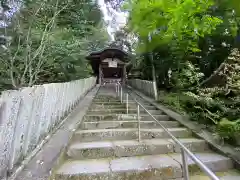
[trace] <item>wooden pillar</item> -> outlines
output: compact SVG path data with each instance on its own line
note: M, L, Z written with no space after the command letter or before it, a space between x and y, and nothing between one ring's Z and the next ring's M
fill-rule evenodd
M99 66L99 78L98 82L101 86L102 80L102 67L100 63Z
M122 82L124 86L126 82L126 65L124 63L122 76Z

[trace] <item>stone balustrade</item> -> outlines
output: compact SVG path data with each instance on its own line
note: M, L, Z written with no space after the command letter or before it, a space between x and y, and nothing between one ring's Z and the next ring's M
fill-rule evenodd
M63 120L77 104L84 95L95 86L97 78L93 77L64 83L56 83L33 86L34 87L28 87L17 90L4 91L0 97L0 179L6 176L6 173L12 170L16 164L20 163L26 157L42 142L44 138L52 132Z
M142 80L140 79L129 79L128 81L127 79L127 84L134 88L151 97L157 99L157 93L156 84L155 86L153 81Z

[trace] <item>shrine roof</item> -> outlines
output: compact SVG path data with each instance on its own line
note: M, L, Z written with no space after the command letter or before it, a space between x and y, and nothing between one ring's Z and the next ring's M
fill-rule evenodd
M123 61L125 61L129 55L128 54L128 53L118 48L114 48L108 47L109 48L105 48L99 51L96 51L89 54L86 58L88 60L92 60L90 61L95 60L93 61L98 60L96 61L101 60L102 60L106 58L117 58Z

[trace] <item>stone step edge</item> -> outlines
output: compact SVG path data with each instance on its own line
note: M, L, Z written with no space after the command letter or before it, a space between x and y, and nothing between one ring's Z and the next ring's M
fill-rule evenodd
M68 159L94 159L98 158L117 157L130 157L134 156L153 155L160 154L177 153L181 153L181 149L173 140L165 138L167 139L145 139L140 142L136 140L130 140L108 141L97 141L85 143L77 142L70 144L67 150L67 154ZM181 138L181 142L192 152L204 152L209 151L208 145L204 140L192 138Z
M140 142L139 142L136 140L123 140L109 141L105 141L81 142L74 142L68 146L70 147L68 148L81 149L85 149L104 148L112 148L120 146L130 146L149 145L170 145L168 144L174 145L178 145L171 139L165 138L161 139L157 138L155 139L144 139ZM207 146L207 144L205 140L194 138L179 138L179 141L183 143L183 144L194 143L206 143ZM82 146L86 145L95 145L93 144L97 144L100 146L89 147L91 146L85 147Z
M138 115L136 114L125 114L119 113L121 114L114 113L110 113L112 114L87 114L84 116L113 116L124 117L122 118L126 117L130 118L128 116L132 117L136 117ZM168 115L160 114L156 114L152 116L156 117L154 116L159 117L170 117ZM145 116L150 117L150 115L146 114L140 114L140 116L144 116L145 118Z
M134 132L138 131L138 128L119 128L117 129L112 128L108 129L101 129L85 130L78 130L74 133L76 134L93 133L97 133L114 132ZM162 128L154 129L140 128L141 132L165 132ZM170 132L175 130L176 132L176 130L183 131L190 131L186 128L177 127L175 128L167 128Z
M215 172L215 173L220 179L221 180L239 180L240 178L240 172L235 169L230 169L230 170L219 172ZM208 180L209 178L204 172L198 171L200 172L196 172L190 173L190 179L193 180Z
M112 106L115 107L126 107L126 103L122 104L113 104ZM149 108L148 107L159 109L158 108L152 105L147 105L148 104L144 105L145 108ZM101 106L105 106L103 105L92 103L91 106L96 107ZM104 104L107 106L111 106L111 105ZM133 107L132 104L133 103L130 103L132 107Z
M93 114L89 114L84 116L84 122L97 121L97 122L114 121L135 121L137 120L137 116L117 116L109 115L111 116L105 115L99 115ZM174 121L176 120L172 120L169 116L165 115L154 115L155 119L159 122L166 121ZM140 119L140 121L153 121L157 122L151 117L149 116L142 116L141 114Z
M113 108L101 109L98 108L94 109L89 109L88 112L94 112L101 111L99 112L104 111L102 112L115 111L113 110L118 111L124 111L128 110L125 108L119 109L121 108ZM147 111L153 112L151 111L156 111L163 112L161 110L155 109L151 109ZM137 111L137 107L136 109L129 109L131 108L127 109L130 111L134 111L132 110ZM145 111L143 108L142 111Z
M100 121L85 121L81 124L98 124L111 123L115 124L114 123L118 124L121 123L138 123L138 121L135 119L131 120L116 120L108 121L110 120ZM154 121L148 120L143 120L139 122L142 123L146 123L149 124L151 123L158 124L157 122L153 120ZM176 121L171 120L167 121L160 121L160 123L173 123L180 124Z
M132 128L138 126L138 121L135 119L131 120L121 120L119 121L115 120L109 121L110 120L100 121L88 121L82 122L79 129L83 129L87 130L92 129L101 129L106 128L104 129L113 128ZM166 128L168 128L181 127L179 123L176 121L166 121L164 120L159 122L161 123L159 124L155 121L151 121L143 120L145 121L140 121L140 128L155 128L161 128L160 124L165 127Z
M126 104L126 101L123 101L123 103L120 102L122 101L92 101L92 104L122 104ZM145 103L141 103L142 105L153 106L153 105L147 102L143 102ZM129 104L136 104L136 102L134 101L128 101Z
M69 175L73 176L78 175L91 176L92 174L113 173L125 173L144 172L158 169L168 169L171 173L171 179L172 178L182 178L182 169L181 154L177 153L173 153L171 154L153 155L143 156L115 158L111 159L111 158L96 159L84 160L68 160L57 170L56 174ZM214 172L219 171L225 171L233 168L232 162L229 158L213 153L194 153L200 160ZM188 163L190 172L194 172L194 170L198 170L197 165L192 161L188 158ZM209 154L212 158L212 160L209 160ZM202 157L207 155L207 158ZM67 169L70 168L70 170Z

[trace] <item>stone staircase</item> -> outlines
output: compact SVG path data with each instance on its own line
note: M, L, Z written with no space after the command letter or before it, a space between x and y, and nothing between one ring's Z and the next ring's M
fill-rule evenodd
M138 122L136 118L136 105L133 100L129 102L129 111L127 115L125 105L120 103L118 99L114 97L114 93L106 93L106 90L100 89L79 128L75 132L67 148L64 152L58 165L55 169L51 179L60 180L92 180L96 179L109 180L157 180L174 179L179 180L183 179L182 161L180 149L148 114L141 110L141 142L138 141ZM204 140L195 138L189 130L181 126L178 122L171 119L146 101L139 99L146 109L150 111L158 121L159 121L203 162L222 179L229 180L240 180L240 175L233 167L231 159L211 151ZM200 180L211 179L202 173L192 160L188 159L189 169L192 180Z

